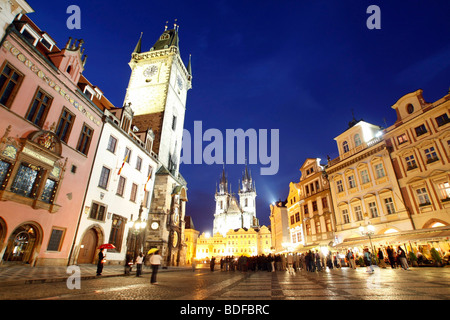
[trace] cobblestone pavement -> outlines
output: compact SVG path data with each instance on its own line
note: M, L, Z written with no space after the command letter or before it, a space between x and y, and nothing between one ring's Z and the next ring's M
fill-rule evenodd
M450 300L450 268L413 268L409 271L398 269L377 269L373 274L366 273L364 267L353 270L348 268L336 269L313 273L300 270L294 274L286 272L268 272L264 271L250 272L211 272L207 269L202 269L192 272L189 268L167 269L158 274L158 285L149 285L150 272L146 268L142 277L123 276L123 268L115 267L104 271L105 276L99 277L92 276L92 270L88 268L82 269L90 275L81 280L81 289L69 290L63 277L57 281L35 281L31 283L22 281L6 282L5 270L0 270L0 300L36 300L40 299L59 300L207 300L215 301L228 300L238 301L255 300ZM64 274L53 274L55 280ZM19 272L15 275L20 278Z

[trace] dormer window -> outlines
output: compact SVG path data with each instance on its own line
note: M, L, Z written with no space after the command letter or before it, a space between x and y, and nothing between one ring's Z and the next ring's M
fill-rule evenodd
M86 86L83 92L92 102L95 93L93 89L88 86Z
M50 51L52 50L54 45L55 45L54 41L46 34L43 34L41 39L40 40L40 41L43 45L44 46Z
M28 42L34 46L36 46L36 45L40 39L41 38L39 34L30 27L29 25L25 24L22 28L20 32L25 38Z

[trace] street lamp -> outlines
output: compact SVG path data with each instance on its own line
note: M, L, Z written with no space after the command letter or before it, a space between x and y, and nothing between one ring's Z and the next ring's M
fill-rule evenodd
M139 211L139 215L137 220L135 221L129 221L127 225L128 225L129 229L129 233L133 234L134 238L134 258L135 260L138 254L137 250L138 244L138 237L141 233L146 227L147 222L141 220L141 216L143 209L143 204L141 203Z
M371 248L372 250L372 254L375 255L374 248L372 242L372 234L373 236L375 232L375 228L369 221L367 227L363 227L361 224L359 228L360 233L364 236L368 236L370 243Z

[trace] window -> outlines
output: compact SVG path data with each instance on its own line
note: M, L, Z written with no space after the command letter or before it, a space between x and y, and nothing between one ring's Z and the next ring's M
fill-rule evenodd
M445 183L441 183L438 185L440 193L441 193L441 199L450 199L450 183L448 182L443 182Z
M311 235L312 233L311 226L310 222L307 222L306 225L306 231L307 235Z
M308 205L306 205L308 204L304 205L304 213L305 215L309 213L308 209Z
M348 211L347 209L343 209L342 211L342 215L344 223L349 223L350 221Z
M0 190L4 190L5 186L3 183L5 182L5 178L7 177L11 164L7 162L0 160Z
M406 164L407 166L407 170L411 170L417 168L417 164L415 160L414 155L410 155L410 156L405 157Z
M434 147L430 147L424 150L426 158L427 158L427 163L430 163L439 160L437 156L437 154Z
M361 145L361 139L359 134L355 134L354 139L355 147L359 147L357 146Z
M385 176L385 172L383 166L383 164L379 163L381 164L377 164L376 163L375 168L377 179L381 178Z
M361 172L361 176L362 184L369 183L370 181L369 174L368 176L368 171L366 170L362 170Z
M293 214L290 218L291 225L295 224L295 218Z
M295 214L295 221L298 222L300 221L300 214L301 213L297 212Z
M349 187L350 188L355 188L356 186L355 180L353 175L352 175L348 177Z
M87 155L92 138L94 130L85 124L84 124L81 132L78 144L76 149L85 155Z
M115 137L111 136L110 135L107 147L107 150L113 153L115 153L116 148L117 144L117 139Z
M103 221L105 220L105 217L106 207L100 204L93 202L91 208L90 214L89 217L96 220Z
M342 180L338 180L336 183L338 192L342 192L344 191L342 183Z
M119 179L116 195L123 196L124 192L124 191L126 180L123 176L120 176Z
M445 113L441 115L440 116L435 118L438 126L439 126L439 127L444 125L448 123L449 122L450 122L449 118L447 114L448 113Z
M42 127L50 107L53 98L40 89L39 88L35 95L26 115L26 119L39 126Z
M112 219L112 220L111 230L108 244L109 243L113 244L119 250L122 246L123 237L125 225L127 220L123 217L113 214Z
M325 220L326 226L326 230L327 232L331 232L332 230L332 225L331 218L326 218L326 222Z
M108 184L110 173L110 169L106 168L107 167L102 167L102 169L100 177L98 186L102 188L106 189Z
M75 115L70 112L65 108L64 108L60 117L56 130L56 134L60 139L60 140L65 142L67 143L75 119Z
M427 130L424 124L421 125L415 128L416 135L417 137L422 135L428 132L427 131Z
M53 228L51 233L49 242L47 247L47 251L60 251L62 242L61 240L62 240L64 233L64 229Z
M348 143L349 142L345 141L343 143L343 152L345 153L349 151L349 148Z
M39 182L39 178L38 178L41 168L25 163L21 163L11 187L11 191L22 196L35 199L36 188Z
M131 153L131 150L127 147L125 148L124 161L128 163L130 162Z
M376 204L375 202L370 202L369 204L369 208L371 215L372 218L374 218L378 217L378 213L377 209Z
M322 207L323 209L328 208L328 205L327 198L322 198Z
M143 206L146 208L149 208L150 194L150 192L149 191L145 191L144 196Z
M408 137L407 137L406 133L402 134L397 137L398 144L402 144L408 141Z
M139 171L141 171L142 163L142 159L141 157L137 157L136 164L136 169Z
M392 214L396 211L395 210L392 198L390 196L389 198L385 198L384 201L386 208L387 214Z
M316 212L318 210L317 201L312 201L313 212Z
M359 221L363 220L363 216L361 208L361 206L355 206L354 209L356 217L356 220Z
M321 224L319 219L315 221L315 224L316 234L320 234L322 232L321 229Z
M416 191L419 203L419 206L427 205L431 204L426 188L418 188L420 189L416 189Z
M19 88L23 78L23 75L20 73L9 64L6 64L3 69L0 76L0 103L9 108L10 108L13 100Z
M130 201L135 202L136 202L136 198L137 188L138 187L134 182L132 185L130 197Z
M177 118L174 114L172 121L172 130L174 131L176 130Z
M51 179L47 179L43 192L41 196L41 201L48 203L52 203L54 202L54 198L57 185L57 182Z

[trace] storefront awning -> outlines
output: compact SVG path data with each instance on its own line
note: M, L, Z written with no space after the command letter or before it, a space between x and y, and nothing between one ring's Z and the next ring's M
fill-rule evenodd
M429 229L424 229L386 235L374 235L371 240L373 245L392 245L401 244L409 242L428 241L435 241L450 240L450 227L446 226L448 227L444 227ZM360 237L356 238L346 239L341 243L335 245L334 248L338 249L355 247L363 245L366 246L370 246L370 242L369 237Z

